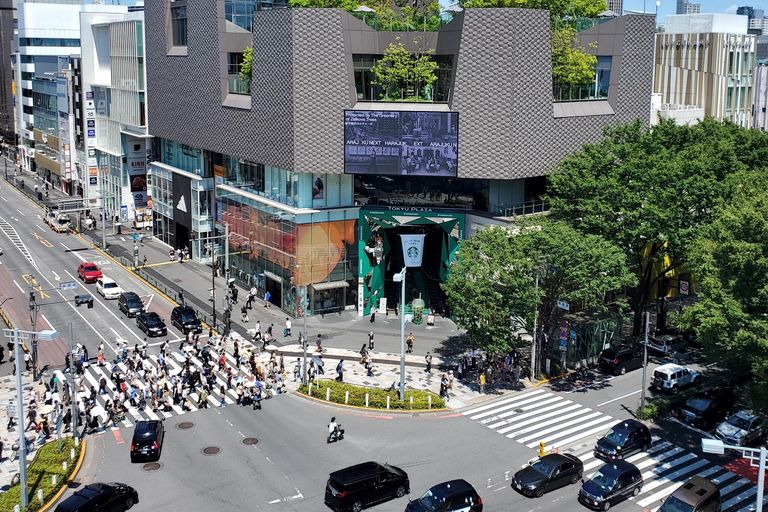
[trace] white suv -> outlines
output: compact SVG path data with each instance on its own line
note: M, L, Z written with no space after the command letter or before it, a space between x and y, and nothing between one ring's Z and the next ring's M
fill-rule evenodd
M677 364L672 363L668 363L659 366L654 370L652 382L652 387L661 391L668 391L675 394L682 388L699 383L700 377L699 373Z
M107 277L102 277L97 280L97 292L101 294L105 299L118 299L120 295L123 291L119 285L112 279Z

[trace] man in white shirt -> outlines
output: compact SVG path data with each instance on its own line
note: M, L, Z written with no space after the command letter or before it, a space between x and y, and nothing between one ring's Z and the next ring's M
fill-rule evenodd
M291 329L292 325L290 320L287 316L286 318L285 327L284 337L288 337L292 336L291 331Z
M257 293L257 289L254 285L250 290L246 305L248 309L252 309L252 302L256 299Z

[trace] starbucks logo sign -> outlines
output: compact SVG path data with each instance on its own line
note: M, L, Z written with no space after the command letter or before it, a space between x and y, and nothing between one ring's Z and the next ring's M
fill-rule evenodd
M416 247L411 247L407 248L407 253L410 259L411 258L418 258L419 254L419 249Z

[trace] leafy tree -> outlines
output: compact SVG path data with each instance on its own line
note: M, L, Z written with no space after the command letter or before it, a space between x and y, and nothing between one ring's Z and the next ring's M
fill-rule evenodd
M668 272L685 264L692 243L704 225L711 221L713 208L721 198L728 199L737 185L729 178L739 172L768 161L768 146L763 135L755 135L730 123L707 119L694 126L678 126L672 121L663 119L652 129L644 128L640 119L629 125L605 128L605 139L598 143L584 145L581 150L566 157L549 176L548 198L555 218L566 221L583 233L600 235L622 249L638 277L638 285L629 305L635 313L633 331L636 336L641 333L642 313L653 286Z
M242 80L250 86L252 77L252 72L253 50L252 46L247 46L244 52L243 58L239 73Z
M575 28L570 27L563 27L552 32L551 39L551 48L553 83L573 86L589 84L594 81L595 69L597 62L597 56L588 54L584 48L578 45ZM597 47L593 42L589 47Z
M622 251L597 235L584 235L565 223L545 221L538 225L525 225L515 234L501 227L490 227L481 231L462 244L459 261L453 264L447 281L443 286L451 310L458 319L458 325L466 330L473 344L493 353L504 353L513 347L511 317L517 317L525 319L527 327L531 329L537 306L540 313L540 325L555 326L562 311L556 306L557 300L564 300L590 308L601 305L604 294L634 284L636 278L628 271ZM536 274L540 276L538 290L536 286Z
M382 86L385 92L383 98L396 100L405 98L407 90L411 90L420 97L424 87L432 84L436 79L437 63L431 60L429 55L432 51L415 53L407 51L402 43L392 43L385 49L383 57L371 68L377 78L376 83Z
M595 17L600 13L606 10L607 6L605 0L577 0L573 1L559 0L459 0L459 4L464 8L469 7L478 8L501 7L511 7L541 9L549 10L552 17L559 18L569 15L576 17Z

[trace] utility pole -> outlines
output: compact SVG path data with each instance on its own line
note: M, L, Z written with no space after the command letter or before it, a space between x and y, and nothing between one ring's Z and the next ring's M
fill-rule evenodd
M537 304L534 317L533 330L533 340L531 350L531 360L530 381L535 382L537 378L537 345L538 335L537 324L539 312L539 305ZM539 273L537 269L537 273L535 279L535 294L538 298Z
M224 268L225 274L227 281L227 286L229 286L229 274L230 270L229 265L229 242L228 244L229 236L229 228L228 223L225 223L225 233L224 237L225 245L225 257Z
M649 319L649 312L646 311L645 315L646 317L644 350L643 365L642 381L641 392L641 409L640 407L641 420L644 420L644 409L645 405L646 385L647 381L646 379L648 351L648 341Z
M307 310L309 302L307 292L308 294L308 287L306 284L304 287L304 294L303 299L304 303L303 318L304 316L303 339L303 354L302 377L302 382L305 386L307 383L307 347L308 343L307 334Z
M70 358L69 375L71 383L71 400L72 422L72 431L77 444L79 437L78 429L79 409L78 407L77 388L74 375L73 346L72 327L72 323L69 323L69 346Z
M17 404L16 409L18 417L17 420L19 435L19 448L18 452L19 456L19 468L21 496L21 509L25 509L28 505L27 472L27 465L26 461L27 451L24 422L23 399L22 374L21 365L20 335L19 330L13 329L13 341L15 349L16 382L17 394Z
M32 332L36 331L36 325L37 307L33 285L36 282L33 275L29 275L29 307L31 328ZM37 341L36 337L32 337L32 352L31 356L33 368L33 381L38 381L37 350Z

